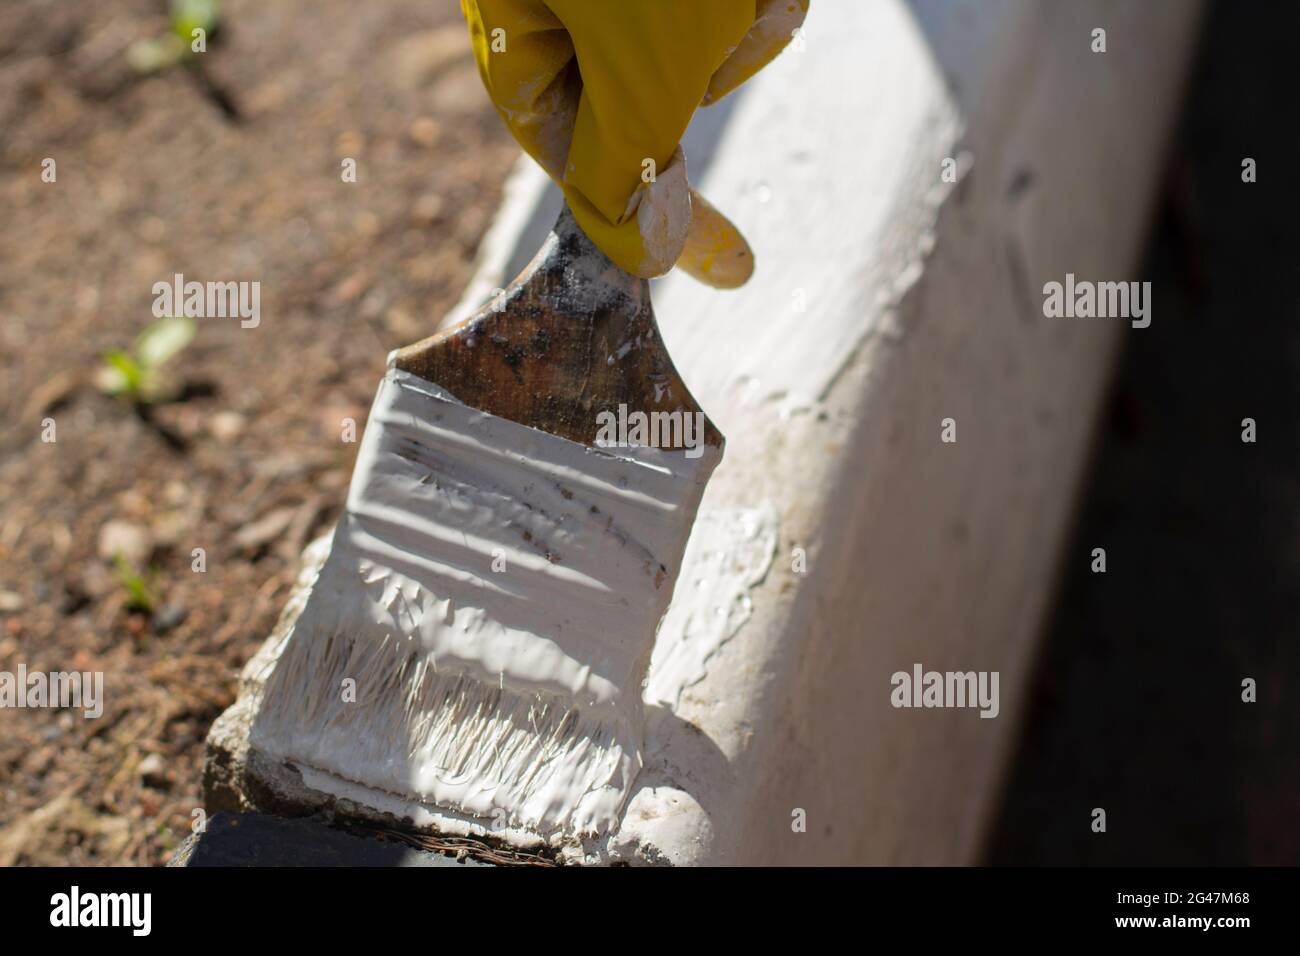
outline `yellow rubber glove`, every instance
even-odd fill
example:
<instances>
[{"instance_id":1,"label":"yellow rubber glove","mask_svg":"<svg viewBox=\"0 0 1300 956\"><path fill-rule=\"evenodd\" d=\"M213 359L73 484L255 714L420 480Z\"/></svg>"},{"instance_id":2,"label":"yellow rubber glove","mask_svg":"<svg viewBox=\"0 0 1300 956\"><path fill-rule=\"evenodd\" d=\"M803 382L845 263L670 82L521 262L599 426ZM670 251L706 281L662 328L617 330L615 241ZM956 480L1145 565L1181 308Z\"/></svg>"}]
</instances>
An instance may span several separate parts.
<instances>
[{"instance_id":1,"label":"yellow rubber glove","mask_svg":"<svg viewBox=\"0 0 1300 956\"><path fill-rule=\"evenodd\" d=\"M680 140L697 106L714 103L749 78L783 49L806 15L809 0L461 0L482 79L497 109L520 144L563 189L570 208L587 235L622 269L647 278L665 273L676 264L708 284L726 288L742 285L753 271L753 254L733 224L689 187Z\"/></svg>"}]
</instances>

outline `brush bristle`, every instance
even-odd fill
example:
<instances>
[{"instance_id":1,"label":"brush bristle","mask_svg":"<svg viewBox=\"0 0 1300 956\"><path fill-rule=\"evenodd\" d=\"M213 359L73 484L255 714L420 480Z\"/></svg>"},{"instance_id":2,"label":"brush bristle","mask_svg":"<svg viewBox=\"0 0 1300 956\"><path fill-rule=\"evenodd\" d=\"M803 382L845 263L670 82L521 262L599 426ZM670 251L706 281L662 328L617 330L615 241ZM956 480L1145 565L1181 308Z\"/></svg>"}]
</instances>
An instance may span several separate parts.
<instances>
[{"instance_id":1,"label":"brush bristle","mask_svg":"<svg viewBox=\"0 0 1300 956\"><path fill-rule=\"evenodd\" d=\"M640 766L631 723L613 710L585 712L568 699L544 693L522 694L454 672L438 671L434 660L408 639L387 636L377 641L370 635L318 632L309 640L288 640L270 678L253 741L272 756L296 760L370 787L494 822L545 833L556 828L576 834L600 833L613 825L626 788ZM358 690L354 701L344 694L349 678ZM299 697L300 688L320 689ZM299 620L297 627L309 627L315 622Z\"/></svg>"},{"instance_id":2,"label":"brush bristle","mask_svg":"<svg viewBox=\"0 0 1300 956\"><path fill-rule=\"evenodd\" d=\"M718 449L691 459L680 451L592 449L468 408L423 380L391 368L375 401L344 514L301 613L289 628L253 725L253 746L279 760L295 762L390 795L539 834L590 835L613 829L639 769L643 711L641 691L658 623L667 606L691 522Z\"/></svg>"}]
</instances>

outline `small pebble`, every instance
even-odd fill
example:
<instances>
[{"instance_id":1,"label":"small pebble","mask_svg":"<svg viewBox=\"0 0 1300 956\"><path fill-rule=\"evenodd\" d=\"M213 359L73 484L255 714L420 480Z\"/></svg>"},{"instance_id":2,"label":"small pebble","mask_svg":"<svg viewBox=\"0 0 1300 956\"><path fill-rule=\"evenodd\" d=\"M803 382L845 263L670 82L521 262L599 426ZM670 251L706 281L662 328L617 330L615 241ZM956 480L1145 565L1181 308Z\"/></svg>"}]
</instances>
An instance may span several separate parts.
<instances>
[{"instance_id":1,"label":"small pebble","mask_svg":"<svg viewBox=\"0 0 1300 956\"><path fill-rule=\"evenodd\" d=\"M164 633L174 628L184 621L187 615L186 609L175 604L165 602L154 615L152 621L155 633Z\"/></svg>"},{"instance_id":2,"label":"small pebble","mask_svg":"<svg viewBox=\"0 0 1300 956\"><path fill-rule=\"evenodd\" d=\"M413 142L421 146L430 147L436 142L440 133L440 124L435 120L429 117L420 117L413 121L408 129L408 134Z\"/></svg>"},{"instance_id":3,"label":"small pebble","mask_svg":"<svg viewBox=\"0 0 1300 956\"><path fill-rule=\"evenodd\" d=\"M170 785L165 775L165 763L159 754L150 754L141 761L137 768L138 775L146 785L159 789L167 789Z\"/></svg>"},{"instance_id":4,"label":"small pebble","mask_svg":"<svg viewBox=\"0 0 1300 956\"><path fill-rule=\"evenodd\" d=\"M243 432L247 421L244 416L237 412L226 410L213 415L208 425L208 429L214 438L223 443L231 442Z\"/></svg>"},{"instance_id":5,"label":"small pebble","mask_svg":"<svg viewBox=\"0 0 1300 956\"><path fill-rule=\"evenodd\" d=\"M122 520L110 520L101 527L98 540L98 555L105 560L112 561L118 553L133 567L138 569L144 566L152 550L152 545L147 531L143 527Z\"/></svg>"}]
</instances>

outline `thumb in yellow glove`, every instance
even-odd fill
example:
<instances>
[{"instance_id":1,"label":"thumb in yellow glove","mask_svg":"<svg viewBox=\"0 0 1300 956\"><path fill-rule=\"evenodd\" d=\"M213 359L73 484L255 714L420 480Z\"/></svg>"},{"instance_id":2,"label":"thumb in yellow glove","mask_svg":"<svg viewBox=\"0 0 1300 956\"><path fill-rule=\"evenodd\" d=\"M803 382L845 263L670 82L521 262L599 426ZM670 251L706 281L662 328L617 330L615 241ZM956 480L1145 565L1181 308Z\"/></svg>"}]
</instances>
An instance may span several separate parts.
<instances>
[{"instance_id":1,"label":"thumb in yellow glove","mask_svg":"<svg viewBox=\"0 0 1300 956\"><path fill-rule=\"evenodd\" d=\"M807 14L807 0L461 0L482 79L497 109L520 144L562 188L575 217L589 237L622 269L645 278L662 274L677 264L707 284L727 288L742 285L753 271L753 255L734 225L689 187L680 140L696 107L714 103L754 74L784 48Z\"/></svg>"}]
</instances>

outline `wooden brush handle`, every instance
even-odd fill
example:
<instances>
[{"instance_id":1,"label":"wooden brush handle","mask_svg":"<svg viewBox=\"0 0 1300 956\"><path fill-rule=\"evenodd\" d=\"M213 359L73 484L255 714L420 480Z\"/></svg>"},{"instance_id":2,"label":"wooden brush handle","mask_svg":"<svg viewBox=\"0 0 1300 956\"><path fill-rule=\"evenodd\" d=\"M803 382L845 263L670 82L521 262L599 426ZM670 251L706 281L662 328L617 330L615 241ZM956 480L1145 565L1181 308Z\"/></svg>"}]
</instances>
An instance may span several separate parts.
<instances>
[{"instance_id":1,"label":"wooden brush handle","mask_svg":"<svg viewBox=\"0 0 1300 956\"><path fill-rule=\"evenodd\" d=\"M537 256L503 294L460 324L396 352L395 366L438 385L467 406L589 446L595 446L600 412L659 412L691 414L702 412L674 367L660 336L651 305L648 281L628 274L613 263L585 235L566 205ZM703 442L721 448L724 439L706 416Z\"/></svg>"}]
</instances>

